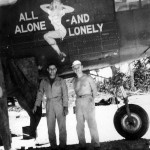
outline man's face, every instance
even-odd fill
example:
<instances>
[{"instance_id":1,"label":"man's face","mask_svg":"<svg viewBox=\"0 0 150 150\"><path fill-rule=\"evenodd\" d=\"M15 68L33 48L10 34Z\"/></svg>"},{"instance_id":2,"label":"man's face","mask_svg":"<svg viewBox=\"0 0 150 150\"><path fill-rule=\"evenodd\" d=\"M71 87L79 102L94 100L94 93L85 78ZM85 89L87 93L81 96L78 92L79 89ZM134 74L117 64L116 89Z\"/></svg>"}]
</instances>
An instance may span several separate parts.
<instances>
[{"instance_id":1,"label":"man's face","mask_svg":"<svg viewBox=\"0 0 150 150\"><path fill-rule=\"evenodd\" d=\"M73 71L77 74L83 73L82 72L82 65L78 64L80 65L76 65L72 67Z\"/></svg>"},{"instance_id":2,"label":"man's face","mask_svg":"<svg viewBox=\"0 0 150 150\"><path fill-rule=\"evenodd\" d=\"M57 69L55 65L50 65L47 70L48 70L50 77L51 79L52 77L52 79L56 77L56 75Z\"/></svg>"}]
</instances>

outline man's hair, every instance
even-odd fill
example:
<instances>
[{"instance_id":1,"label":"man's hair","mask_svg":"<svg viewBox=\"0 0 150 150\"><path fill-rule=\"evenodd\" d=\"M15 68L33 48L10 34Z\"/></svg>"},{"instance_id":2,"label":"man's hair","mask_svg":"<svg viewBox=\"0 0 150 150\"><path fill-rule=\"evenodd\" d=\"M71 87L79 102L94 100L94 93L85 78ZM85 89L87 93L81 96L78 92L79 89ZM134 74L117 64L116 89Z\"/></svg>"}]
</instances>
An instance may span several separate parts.
<instances>
[{"instance_id":1,"label":"man's hair","mask_svg":"<svg viewBox=\"0 0 150 150\"><path fill-rule=\"evenodd\" d=\"M59 66L57 61L55 60L49 60L47 63L46 67L48 70L49 66L54 65L58 70L58 66Z\"/></svg>"},{"instance_id":2,"label":"man's hair","mask_svg":"<svg viewBox=\"0 0 150 150\"><path fill-rule=\"evenodd\" d=\"M50 66L54 65L57 69L57 65L53 63L49 64L48 63L47 70L49 67Z\"/></svg>"}]
</instances>

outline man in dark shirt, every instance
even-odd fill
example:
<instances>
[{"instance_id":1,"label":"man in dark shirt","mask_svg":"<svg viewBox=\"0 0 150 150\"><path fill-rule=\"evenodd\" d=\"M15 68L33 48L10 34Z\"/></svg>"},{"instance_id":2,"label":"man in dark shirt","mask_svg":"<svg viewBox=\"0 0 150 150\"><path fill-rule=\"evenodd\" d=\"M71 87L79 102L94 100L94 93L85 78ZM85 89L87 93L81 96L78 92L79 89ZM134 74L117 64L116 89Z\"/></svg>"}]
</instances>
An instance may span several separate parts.
<instances>
[{"instance_id":1,"label":"man in dark shirt","mask_svg":"<svg viewBox=\"0 0 150 150\"><path fill-rule=\"evenodd\" d=\"M49 139L52 149L57 149L56 137L55 128L56 119L57 119L59 130L59 139L60 147L61 149L65 149L67 136L66 131L66 116L68 113L68 91L66 83L63 79L57 76L57 70L56 65L52 65L54 64L50 65L49 66L47 70L49 73L49 77L41 81L39 90L38 92L36 101L34 106L33 111L34 113L37 109L37 106L40 106L42 101L42 100L44 93L47 99L46 106L47 119L47 123L48 129Z\"/></svg>"}]
</instances>

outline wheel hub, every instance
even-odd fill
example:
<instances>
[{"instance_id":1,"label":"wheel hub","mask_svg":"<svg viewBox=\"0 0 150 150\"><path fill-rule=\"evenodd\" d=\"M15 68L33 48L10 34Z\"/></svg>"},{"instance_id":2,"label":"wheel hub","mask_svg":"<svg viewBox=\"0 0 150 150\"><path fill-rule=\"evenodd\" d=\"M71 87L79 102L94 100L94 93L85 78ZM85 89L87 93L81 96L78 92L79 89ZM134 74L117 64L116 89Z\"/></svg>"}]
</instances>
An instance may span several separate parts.
<instances>
[{"instance_id":1,"label":"wheel hub","mask_svg":"<svg viewBox=\"0 0 150 150\"><path fill-rule=\"evenodd\" d=\"M142 122L140 118L137 114L131 113L131 117L128 117L127 113L122 119L121 122L123 129L129 132L134 133L132 132L137 132L141 127L142 126Z\"/></svg>"}]
</instances>

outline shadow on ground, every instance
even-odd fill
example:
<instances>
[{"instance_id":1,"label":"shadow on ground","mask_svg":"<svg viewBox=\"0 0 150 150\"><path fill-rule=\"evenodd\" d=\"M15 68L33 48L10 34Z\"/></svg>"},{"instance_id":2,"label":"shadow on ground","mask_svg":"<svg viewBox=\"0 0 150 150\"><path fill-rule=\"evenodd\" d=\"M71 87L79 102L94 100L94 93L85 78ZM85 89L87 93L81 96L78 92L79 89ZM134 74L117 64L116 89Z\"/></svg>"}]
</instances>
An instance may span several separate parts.
<instances>
[{"instance_id":1,"label":"shadow on ground","mask_svg":"<svg viewBox=\"0 0 150 150\"><path fill-rule=\"evenodd\" d=\"M96 150L150 150L149 147L150 142L149 144L149 142L150 140L146 139L140 139L138 140L133 141L129 140L121 140L113 141L103 142L101 143L101 147L98 149ZM66 150L80 150L79 146L77 144L75 145L67 145L67 146ZM49 147L40 147L42 148L38 147L34 148L31 147L27 149L30 150L51 150L51 148ZM87 143L87 147L86 150L93 150L89 143ZM20 149L22 150L25 148L23 147Z\"/></svg>"}]
</instances>

